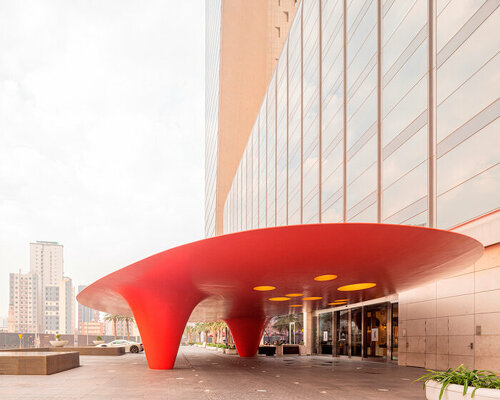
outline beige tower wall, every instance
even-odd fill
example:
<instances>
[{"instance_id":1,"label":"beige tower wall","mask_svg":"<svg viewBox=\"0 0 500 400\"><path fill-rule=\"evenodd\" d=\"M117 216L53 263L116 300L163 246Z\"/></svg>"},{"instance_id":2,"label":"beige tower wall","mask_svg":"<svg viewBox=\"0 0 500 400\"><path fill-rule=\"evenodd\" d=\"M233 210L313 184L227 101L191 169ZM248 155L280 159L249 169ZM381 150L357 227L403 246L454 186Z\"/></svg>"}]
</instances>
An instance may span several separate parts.
<instances>
[{"instance_id":1,"label":"beige tower wall","mask_svg":"<svg viewBox=\"0 0 500 400\"><path fill-rule=\"evenodd\" d=\"M233 178L236 171L269 83L296 9L294 0L222 0L220 84L218 151L217 199L216 212L216 235L223 234L223 216L224 204L230 189Z\"/></svg>"}]
</instances>

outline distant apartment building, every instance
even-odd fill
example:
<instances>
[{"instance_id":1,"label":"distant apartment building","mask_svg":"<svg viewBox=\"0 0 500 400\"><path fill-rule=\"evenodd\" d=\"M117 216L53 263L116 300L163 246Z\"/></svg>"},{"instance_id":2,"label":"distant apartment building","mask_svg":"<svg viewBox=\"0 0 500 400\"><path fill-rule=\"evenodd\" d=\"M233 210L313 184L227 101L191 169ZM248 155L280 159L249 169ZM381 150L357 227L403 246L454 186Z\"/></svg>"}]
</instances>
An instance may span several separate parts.
<instances>
[{"instance_id":1,"label":"distant apartment building","mask_svg":"<svg viewBox=\"0 0 500 400\"><path fill-rule=\"evenodd\" d=\"M73 284L71 278L67 277L63 277L59 285L59 333L73 334L75 326L75 292Z\"/></svg>"},{"instance_id":2,"label":"distant apartment building","mask_svg":"<svg viewBox=\"0 0 500 400\"><path fill-rule=\"evenodd\" d=\"M80 334L86 334L82 330L83 323L92 322L98 322L100 318L100 312L87 307L83 305L78 303L78 328ZM79 293L86 288L86 285L78 285L78 293Z\"/></svg>"},{"instance_id":3,"label":"distant apartment building","mask_svg":"<svg viewBox=\"0 0 500 400\"><path fill-rule=\"evenodd\" d=\"M91 335L100 336L104 335L104 324L103 322L95 321L84 321L86 322L81 322L78 328L81 335Z\"/></svg>"},{"instance_id":4,"label":"distant apartment building","mask_svg":"<svg viewBox=\"0 0 500 400\"><path fill-rule=\"evenodd\" d=\"M38 275L38 291L41 295L38 300L38 332L53 333L56 328L59 324L59 317L55 302L58 302L58 288L63 276L63 246L56 242L42 241L37 241L34 243L30 243L30 273Z\"/></svg>"},{"instance_id":5,"label":"distant apartment building","mask_svg":"<svg viewBox=\"0 0 500 400\"><path fill-rule=\"evenodd\" d=\"M30 272L25 274L19 273L10 273L10 288L8 324L8 331L13 332L65 334L74 334L75 318L75 296L73 284L71 279L63 276L63 246L56 242L38 241L30 244Z\"/></svg>"},{"instance_id":6,"label":"distant apartment building","mask_svg":"<svg viewBox=\"0 0 500 400\"><path fill-rule=\"evenodd\" d=\"M38 275L31 273L22 274L20 269L18 273L10 273L9 300L8 332L17 332L21 333L28 332L36 332L38 321Z\"/></svg>"}]
</instances>

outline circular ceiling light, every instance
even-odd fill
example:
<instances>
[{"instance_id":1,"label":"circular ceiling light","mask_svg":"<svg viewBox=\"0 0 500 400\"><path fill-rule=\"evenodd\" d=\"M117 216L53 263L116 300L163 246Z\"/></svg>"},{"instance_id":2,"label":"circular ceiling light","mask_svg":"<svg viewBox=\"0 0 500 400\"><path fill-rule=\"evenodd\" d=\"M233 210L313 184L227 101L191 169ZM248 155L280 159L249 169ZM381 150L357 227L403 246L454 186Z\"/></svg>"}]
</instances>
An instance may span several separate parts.
<instances>
[{"instance_id":1,"label":"circular ceiling light","mask_svg":"<svg viewBox=\"0 0 500 400\"><path fill-rule=\"evenodd\" d=\"M304 297L303 300L320 300L323 298L321 297Z\"/></svg>"},{"instance_id":2,"label":"circular ceiling light","mask_svg":"<svg viewBox=\"0 0 500 400\"><path fill-rule=\"evenodd\" d=\"M333 303L328 303L328 305L335 306L340 305L344 305L348 303L346 302L331 302Z\"/></svg>"},{"instance_id":3,"label":"circular ceiling light","mask_svg":"<svg viewBox=\"0 0 500 400\"><path fill-rule=\"evenodd\" d=\"M253 290L258 291L270 291L276 289L276 287L272 286L268 286L265 285L261 286L257 286L253 288Z\"/></svg>"},{"instance_id":4,"label":"circular ceiling light","mask_svg":"<svg viewBox=\"0 0 500 400\"><path fill-rule=\"evenodd\" d=\"M352 284L339 287L337 290L342 291L354 291L368 289L376 286L376 284L374 283L359 283L355 284Z\"/></svg>"},{"instance_id":5,"label":"circular ceiling light","mask_svg":"<svg viewBox=\"0 0 500 400\"><path fill-rule=\"evenodd\" d=\"M269 298L270 301L287 301L291 299L287 297L272 297L274 298Z\"/></svg>"},{"instance_id":6,"label":"circular ceiling light","mask_svg":"<svg viewBox=\"0 0 500 400\"><path fill-rule=\"evenodd\" d=\"M293 304L295 305L290 305L290 307L302 307L302 305L298 304Z\"/></svg>"},{"instance_id":7,"label":"circular ceiling light","mask_svg":"<svg viewBox=\"0 0 500 400\"><path fill-rule=\"evenodd\" d=\"M304 295L301 293L290 293L292 294L287 294L284 296L291 297L299 297Z\"/></svg>"},{"instance_id":8,"label":"circular ceiling light","mask_svg":"<svg viewBox=\"0 0 500 400\"><path fill-rule=\"evenodd\" d=\"M328 281L333 280L337 278L337 275L331 274L327 275L323 275L317 276L313 279L316 281Z\"/></svg>"}]
</instances>

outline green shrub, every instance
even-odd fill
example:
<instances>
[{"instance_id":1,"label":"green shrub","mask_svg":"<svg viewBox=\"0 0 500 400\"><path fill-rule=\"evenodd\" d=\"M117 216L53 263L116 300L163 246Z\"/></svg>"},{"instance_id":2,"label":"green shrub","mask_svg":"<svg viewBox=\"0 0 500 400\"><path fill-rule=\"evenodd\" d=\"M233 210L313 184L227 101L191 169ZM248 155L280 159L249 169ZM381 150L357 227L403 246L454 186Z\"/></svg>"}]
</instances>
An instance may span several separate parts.
<instances>
[{"instance_id":1,"label":"green shrub","mask_svg":"<svg viewBox=\"0 0 500 400\"><path fill-rule=\"evenodd\" d=\"M471 397L474 397L475 391L479 388L483 388L500 389L500 378L495 372L484 370L471 370L463 364L454 369L449 368L447 371L440 371L428 370L428 373L417 379L416 381L423 381L423 387L425 388L427 382L431 380L441 383L442 385L439 397L439 400L441 399L447 386L450 384L463 385L464 387L463 395L465 396L469 387L474 387Z\"/></svg>"},{"instance_id":2,"label":"green shrub","mask_svg":"<svg viewBox=\"0 0 500 400\"><path fill-rule=\"evenodd\" d=\"M101 336L97 336L96 339L98 341L102 341L103 340Z\"/></svg>"},{"instance_id":3,"label":"green shrub","mask_svg":"<svg viewBox=\"0 0 500 400\"><path fill-rule=\"evenodd\" d=\"M56 336L56 340L58 340L59 341L61 337L61 334L57 334Z\"/></svg>"}]
</instances>

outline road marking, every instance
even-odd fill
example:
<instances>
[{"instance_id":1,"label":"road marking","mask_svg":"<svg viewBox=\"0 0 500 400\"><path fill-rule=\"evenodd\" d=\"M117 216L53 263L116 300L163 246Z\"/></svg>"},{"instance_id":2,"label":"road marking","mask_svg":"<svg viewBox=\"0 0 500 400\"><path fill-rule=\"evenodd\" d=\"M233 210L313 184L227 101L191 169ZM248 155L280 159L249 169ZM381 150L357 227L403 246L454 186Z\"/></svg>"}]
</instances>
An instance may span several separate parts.
<instances>
[{"instance_id":1,"label":"road marking","mask_svg":"<svg viewBox=\"0 0 500 400\"><path fill-rule=\"evenodd\" d=\"M185 378L180 377L175 378L178 380L182 380Z\"/></svg>"},{"instance_id":2,"label":"road marking","mask_svg":"<svg viewBox=\"0 0 500 400\"><path fill-rule=\"evenodd\" d=\"M294 384L299 384L299 382L294 382Z\"/></svg>"},{"instance_id":3,"label":"road marking","mask_svg":"<svg viewBox=\"0 0 500 400\"><path fill-rule=\"evenodd\" d=\"M324 391L319 392L322 394L326 394L328 392Z\"/></svg>"},{"instance_id":4,"label":"road marking","mask_svg":"<svg viewBox=\"0 0 500 400\"><path fill-rule=\"evenodd\" d=\"M257 389L257 392L267 392L267 390L261 389Z\"/></svg>"},{"instance_id":5,"label":"road marking","mask_svg":"<svg viewBox=\"0 0 500 400\"><path fill-rule=\"evenodd\" d=\"M380 388L376 390L383 392L388 392L389 390L390 389Z\"/></svg>"}]
</instances>

